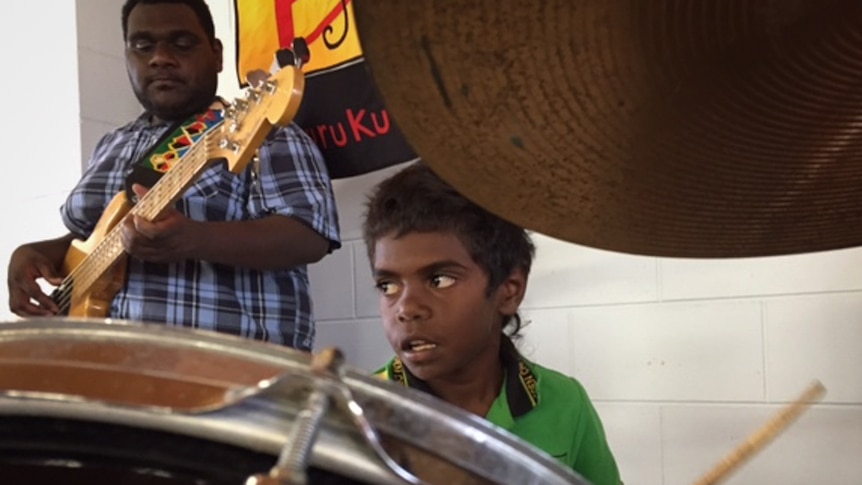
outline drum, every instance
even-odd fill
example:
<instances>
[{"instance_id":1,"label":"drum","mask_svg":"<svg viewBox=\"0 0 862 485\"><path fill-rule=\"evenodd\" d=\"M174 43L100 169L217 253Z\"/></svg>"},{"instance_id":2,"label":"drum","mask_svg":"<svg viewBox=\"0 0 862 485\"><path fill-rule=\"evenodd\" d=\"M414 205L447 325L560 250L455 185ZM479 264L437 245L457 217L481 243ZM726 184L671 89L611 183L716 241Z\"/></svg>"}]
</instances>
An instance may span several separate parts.
<instances>
[{"instance_id":1,"label":"drum","mask_svg":"<svg viewBox=\"0 0 862 485\"><path fill-rule=\"evenodd\" d=\"M54 484L63 483L159 485L335 483L344 484L587 484L582 479L545 454L479 418L422 393L386 382L343 364L334 348L312 355L287 348L216 333L118 321L59 319L34 319L0 323L0 483Z\"/></svg>"}]
</instances>

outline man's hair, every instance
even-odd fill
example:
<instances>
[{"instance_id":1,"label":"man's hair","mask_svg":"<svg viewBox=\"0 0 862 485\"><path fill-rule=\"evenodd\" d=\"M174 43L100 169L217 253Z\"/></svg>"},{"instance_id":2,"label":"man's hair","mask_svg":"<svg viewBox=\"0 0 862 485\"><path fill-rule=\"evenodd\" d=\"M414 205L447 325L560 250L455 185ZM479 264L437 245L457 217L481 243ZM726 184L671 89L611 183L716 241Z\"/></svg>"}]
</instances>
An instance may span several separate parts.
<instances>
[{"instance_id":1,"label":"man's hair","mask_svg":"<svg viewBox=\"0 0 862 485\"><path fill-rule=\"evenodd\" d=\"M369 195L363 227L363 235L369 258L373 263L375 244L379 239L390 234L397 238L412 233L444 232L454 234L466 248L473 260L487 273L489 281L486 292L489 297L514 270L520 268L528 275L535 252L531 238L524 229L492 214L466 198L441 179L424 163L418 161L380 183ZM514 324L507 334L514 337L521 328L520 318L516 315L503 323L504 328Z\"/></svg>"},{"instance_id":2,"label":"man's hair","mask_svg":"<svg viewBox=\"0 0 862 485\"><path fill-rule=\"evenodd\" d=\"M128 32L128 21L130 14L134 7L140 4L148 5L161 4L176 4L185 5L192 9L196 15L200 24L208 39L212 44L215 40L215 30L213 18L208 6L204 0L127 0L123 6L121 12L121 17L123 38L126 39Z\"/></svg>"}]
</instances>

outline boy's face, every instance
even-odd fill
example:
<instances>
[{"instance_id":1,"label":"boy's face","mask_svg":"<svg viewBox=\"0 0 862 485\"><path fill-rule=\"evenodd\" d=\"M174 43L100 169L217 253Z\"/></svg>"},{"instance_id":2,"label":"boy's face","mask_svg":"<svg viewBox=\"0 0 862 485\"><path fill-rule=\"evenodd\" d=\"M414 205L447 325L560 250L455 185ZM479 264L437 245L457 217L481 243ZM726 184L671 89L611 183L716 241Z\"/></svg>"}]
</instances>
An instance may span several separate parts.
<instances>
[{"instance_id":1,"label":"boy's face","mask_svg":"<svg viewBox=\"0 0 862 485\"><path fill-rule=\"evenodd\" d=\"M375 243L373 271L380 298L380 310L387 338L396 353L413 374L426 381L467 377L470 369L485 368L491 361L499 359L501 325L504 317L516 313L526 287L526 278L522 271L516 271L488 296L488 275L473 260L457 236L451 233L411 233L398 238L387 235Z\"/></svg>"}]
</instances>

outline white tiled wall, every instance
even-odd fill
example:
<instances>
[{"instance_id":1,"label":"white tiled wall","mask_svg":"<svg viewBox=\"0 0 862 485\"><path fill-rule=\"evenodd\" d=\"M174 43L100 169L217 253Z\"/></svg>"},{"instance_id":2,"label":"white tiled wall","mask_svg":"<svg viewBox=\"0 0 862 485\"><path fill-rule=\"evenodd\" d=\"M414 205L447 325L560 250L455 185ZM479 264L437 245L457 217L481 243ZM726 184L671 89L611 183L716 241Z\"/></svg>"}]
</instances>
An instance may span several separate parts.
<instances>
[{"instance_id":1,"label":"white tiled wall","mask_svg":"<svg viewBox=\"0 0 862 485\"><path fill-rule=\"evenodd\" d=\"M580 378L595 401L628 485L677 485L693 482L803 390L812 379L820 379L828 389L828 396L725 482L731 485L774 483L848 485L862 484L862 302L862 249L784 257L713 261L664 259L610 253L537 236L538 254L523 312L529 322L521 348L535 360ZM0 42L6 66L24 66L36 58L52 68L52 76L31 78L28 97L19 96L23 78L3 76L0 86L14 104L17 144L6 158L12 177L3 177L4 226L20 228L4 232L1 249L3 258L20 242L61 233L56 209L80 171L81 160L105 129L138 113L125 76L119 25L119 0L78 0L76 9L61 1L47 10L38 2L11 2L12 15L0 16ZM359 230L365 193L372 185L401 167L335 182L345 247L310 268L318 318L318 347L337 344L355 366L371 371L391 355L377 319L377 303ZM222 95L235 96L232 4L229 0L210 0L225 50L226 70L221 79ZM52 36L33 36L26 52L17 49L12 23L44 21L47 15L52 23ZM53 124L50 136L38 130L49 112ZM80 106L78 102L78 65L80 70ZM77 15L77 30L68 26Z\"/></svg>"},{"instance_id":2,"label":"white tiled wall","mask_svg":"<svg viewBox=\"0 0 862 485\"><path fill-rule=\"evenodd\" d=\"M652 302L658 300L657 261L648 257L625 255L573 245L569 243L538 235L541 246L541 258L537 258L530 273L529 292L524 303L524 308L544 308L641 302Z\"/></svg>"},{"instance_id":3,"label":"white tiled wall","mask_svg":"<svg viewBox=\"0 0 862 485\"><path fill-rule=\"evenodd\" d=\"M58 208L80 172L81 135L79 126L78 77L74 2L58 2L47 9L42 2L8 2L0 16L0 49L2 53L3 73L0 77L0 91L3 95L3 135L2 175L0 179L0 202L3 228L0 237L0 318L9 319L6 271L10 255L17 246L26 241L60 236L64 232L59 217Z\"/></svg>"},{"instance_id":4,"label":"white tiled wall","mask_svg":"<svg viewBox=\"0 0 862 485\"><path fill-rule=\"evenodd\" d=\"M627 484L670 485L692 483L709 471L746 438L776 416L816 378L827 387L827 395L733 473L725 483L737 485L769 483L851 485L862 483L862 280L862 250L856 249L792 256L723 260L666 259L610 253L536 235L537 256L522 314L528 322L520 344L524 353L541 363L579 378L595 401ZM346 240L342 255L335 254L311 268L317 306L333 304L318 326L318 347L335 345L344 349L355 365L370 371L391 356L377 319L377 301L359 228L365 195L371 185L402 167L394 167L382 172L340 181L335 184ZM344 281L353 281L353 307L334 300L348 293Z\"/></svg>"},{"instance_id":5,"label":"white tiled wall","mask_svg":"<svg viewBox=\"0 0 862 485\"><path fill-rule=\"evenodd\" d=\"M768 380L768 399L773 400L786 400L797 393L800 381L818 379L830 390L824 401L854 406L862 403L862 298L857 291L848 293L811 295L770 299L765 304L765 369ZM849 259L846 264L854 264Z\"/></svg>"},{"instance_id":6,"label":"white tiled wall","mask_svg":"<svg viewBox=\"0 0 862 485\"><path fill-rule=\"evenodd\" d=\"M133 95L125 69L124 48L120 18L120 10L123 2L116 0L76 0L78 47L78 68L80 75L80 87L79 92L81 135L81 165L85 166L96 143L106 131L128 122L141 113L141 108Z\"/></svg>"},{"instance_id":7,"label":"white tiled wall","mask_svg":"<svg viewBox=\"0 0 862 485\"><path fill-rule=\"evenodd\" d=\"M820 405L809 411L780 435L770 445L754 456L726 483L733 484L808 484L851 485L860 483L859 449L862 444L862 410L858 407L837 407ZM729 404L707 406L669 405L662 408L662 427L664 484L689 484L714 465L718 457L723 457L753 430L758 429L782 409L778 405L737 405Z\"/></svg>"},{"instance_id":8,"label":"white tiled wall","mask_svg":"<svg viewBox=\"0 0 862 485\"><path fill-rule=\"evenodd\" d=\"M862 248L789 256L726 260L704 261L681 259L660 260L662 288L661 297L665 300L799 294L835 291L862 290L862 281L853 263L862 262ZM693 278L694 273L700 277Z\"/></svg>"}]
</instances>

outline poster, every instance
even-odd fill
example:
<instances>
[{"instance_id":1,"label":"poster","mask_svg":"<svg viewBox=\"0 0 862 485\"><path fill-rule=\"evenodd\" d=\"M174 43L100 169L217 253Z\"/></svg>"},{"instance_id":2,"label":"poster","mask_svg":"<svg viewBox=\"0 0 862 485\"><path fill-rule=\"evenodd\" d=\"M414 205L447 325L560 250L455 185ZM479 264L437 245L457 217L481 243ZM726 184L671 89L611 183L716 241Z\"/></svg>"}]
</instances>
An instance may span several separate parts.
<instances>
[{"instance_id":1,"label":"poster","mask_svg":"<svg viewBox=\"0 0 862 485\"><path fill-rule=\"evenodd\" d=\"M306 76L306 87L301 107L294 121L311 137L323 153L331 177L335 179L358 175L415 159L415 154L387 111L365 63L354 18L351 0L235 0L237 71L241 87L247 85L246 73L255 70L270 72L276 66L275 55L280 49L293 47L294 39L302 38L308 46L310 57L302 69Z\"/></svg>"}]
</instances>

